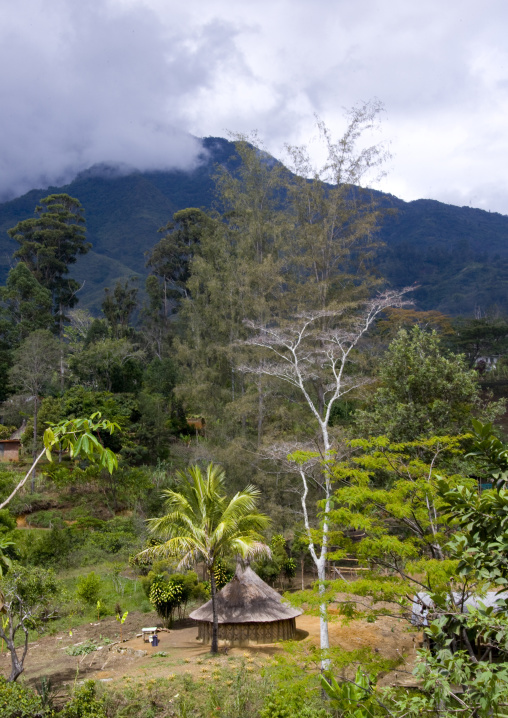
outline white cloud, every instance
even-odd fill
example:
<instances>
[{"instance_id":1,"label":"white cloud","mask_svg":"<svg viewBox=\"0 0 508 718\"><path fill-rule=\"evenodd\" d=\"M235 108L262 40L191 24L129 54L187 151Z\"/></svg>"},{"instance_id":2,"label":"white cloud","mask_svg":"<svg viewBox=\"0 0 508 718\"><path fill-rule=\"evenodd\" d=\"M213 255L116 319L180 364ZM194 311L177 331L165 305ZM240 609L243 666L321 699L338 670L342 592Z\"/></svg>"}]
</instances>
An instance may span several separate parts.
<instances>
[{"instance_id":1,"label":"white cloud","mask_svg":"<svg viewBox=\"0 0 508 718\"><path fill-rule=\"evenodd\" d=\"M304 143L315 131L313 113L319 114L337 135L344 127L343 108L378 96L387 107L384 135L390 140L394 155L389 176L382 187L406 199L428 197L508 212L508 183L505 170L508 160L508 53L505 48L508 7L502 0L492 0L484 7L470 0L408 2L404 0L314 0L245 0L241 3L230 0L194 0L188 4L169 0L87 0L86 4L65 0L23 0L3 11L0 90L7 100L0 111L3 150L0 159L0 190L19 192L47 179L56 180L97 161L120 161L140 167L188 166L194 160L196 147L189 135L224 135L227 129L246 133L256 128L270 150L279 156L283 142Z\"/></svg>"}]
</instances>

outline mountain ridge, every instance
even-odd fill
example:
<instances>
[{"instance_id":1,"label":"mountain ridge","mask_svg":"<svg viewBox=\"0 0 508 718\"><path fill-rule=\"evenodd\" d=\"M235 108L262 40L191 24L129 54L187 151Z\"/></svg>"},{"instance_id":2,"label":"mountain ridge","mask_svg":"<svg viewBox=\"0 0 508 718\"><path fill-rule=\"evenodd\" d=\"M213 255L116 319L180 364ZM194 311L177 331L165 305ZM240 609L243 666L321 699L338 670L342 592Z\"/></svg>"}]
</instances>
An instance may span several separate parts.
<instances>
[{"instance_id":1,"label":"mountain ridge","mask_svg":"<svg viewBox=\"0 0 508 718\"><path fill-rule=\"evenodd\" d=\"M63 192L78 198L85 208L88 241L92 242L92 250L72 267L71 275L85 284L80 293L80 306L96 310L100 307L104 288L130 276L138 276L141 281L147 274L145 254L161 238L157 231L168 222L176 211L191 206L209 209L213 204L214 188L212 176L217 163L234 170L238 164L233 143L223 138L203 138L202 163L190 170L144 171L116 168L105 163L81 172L67 185L32 190L18 198L0 204L0 281L4 282L18 244L5 233L20 220L33 216L35 207L44 195ZM384 244L377 257L378 270L392 286L421 285L414 295L417 305L423 309L437 309L452 314L470 314L479 306L484 310L495 307L508 313L508 216L475 208L450 205L431 199L419 199L405 202L394 195L373 191L390 210L379 228L380 241Z\"/></svg>"}]
</instances>

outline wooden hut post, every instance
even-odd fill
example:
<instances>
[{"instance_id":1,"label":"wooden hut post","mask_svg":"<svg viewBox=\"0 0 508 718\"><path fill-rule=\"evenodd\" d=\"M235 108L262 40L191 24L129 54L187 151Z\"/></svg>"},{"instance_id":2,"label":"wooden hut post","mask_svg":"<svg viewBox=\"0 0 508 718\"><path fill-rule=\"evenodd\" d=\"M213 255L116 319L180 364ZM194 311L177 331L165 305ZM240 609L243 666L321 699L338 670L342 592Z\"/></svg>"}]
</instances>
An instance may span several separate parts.
<instances>
[{"instance_id":1,"label":"wooden hut post","mask_svg":"<svg viewBox=\"0 0 508 718\"><path fill-rule=\"evenodd\" d=\"M211 652L214 653L218 653L218 619L216 601L216 585L214 572L213 565L210 569L210 574L211 596L212 605L213 621L212 635Z\"/></svg>"}]
</instances>

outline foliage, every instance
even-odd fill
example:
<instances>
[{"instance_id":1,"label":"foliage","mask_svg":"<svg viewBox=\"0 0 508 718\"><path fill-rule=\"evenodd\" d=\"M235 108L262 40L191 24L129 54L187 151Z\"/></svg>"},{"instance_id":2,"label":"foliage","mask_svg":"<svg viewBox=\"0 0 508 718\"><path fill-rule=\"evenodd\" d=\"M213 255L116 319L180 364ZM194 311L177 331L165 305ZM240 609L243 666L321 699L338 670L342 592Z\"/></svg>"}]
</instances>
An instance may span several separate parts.
<instances>
[{"instance_id":1,"label":"foliage","mask_svg":"<svg viewBox=\"0 0 508 718\"><path fill-rule=\"evenodd\" d=\"M107 718L106 709L104 699L98 699L94 681L87 681L85 685L75 690L72 698L65 706L61 714L62 718Z\"/></svg>"},{"instance_id":2,"label":"foliage","mask_svg":"<svg viewBox=\"0 0 508 718\"><path fill-rule=\"evenodd\" d=\"M95 572L91 572L86 576L82 576L78 579L78 583L76 591L76 594L79 599L89 604L95 604L100 597L102 584L100 577L95 574Z\"/></svg>"},{"instance_id":3,"label":"foliage","mask_svg":"<svg viewBox=\"0 0 508 718\"><path fill-rule=\"evenodd\" d=\"M97 650L98 646L93 640L88 640L78 645L68 646L65 650L66 653L71 656L82 656L87 655Z\"/></svg>"},{"instance_id":4,"label":"foliage","mask_svg":"<svg viewBox=\"0 0 508 718\"><path fill-rule=\"evenodd\" d=\"M295 576L296 570L296 561L287 555L287 542L282 534L274 534L270 542L271 556L263 558L255 563L254 568L260 577L269 584L274 585L278 579L284 578L289 581Z\"/></svg>"},{"instance_id":5,"label":"foliage","mask_svg":"<svg viewBox=\"0 0 508 718\"><path fill-rule=\"evenodd\" d=\"M8 627L0 627L0 636L6 643L11 655L11 668L10 681L15 681L24 670L24 661L27 656L29 631L34 629L42 631L49 620L56 615L56 608L55 603L60 591L60 586L53 572L39 567L24 567L16 563L0 581L0 592L3 598L3 610L9 620ZM19 630L24 634L24 643L16 645L16 635Z\"/></svg>"},{"instance_id":6,"label":"foliage","mask_svg":"<svg viewBox=\"0 0 508 718\"><path fill-rule=\"evenodd\" d=\"M30 271L24 262L20 262L10 270L4 287L0 287L0 301L2 305L0 312L0 333L10 346L16 347L34 331L48 328L52 323L51 309L52 303L51 292L40 284Z\"/></svg>"},{"instance_id":7,"label":"foliage","mask_svg":"<svg viewBox=\"0 0 508 718\"><path fill-rule=\"evenodd\" d=\"M331 470L340 487L336 490L331 518L342 534L337 540L343 551L338 550L336 557L342 558L344 550L354 550L361 561L373 562L404 574L405 563L425 557L443 559L443 546L452 530L442 511L442 503L436 471L460 453L466 437L441 436L411 442L391 443L387 437L364 440L358 439L350 442L351 447L363 452L348 462L337 462ZM353 547L348 537L348 529L362 530L363 540ZM471 486L476 482L454 475L450 480L454 486L465 481Z\"/></svg>"},{"instance_id":8,"label":"foliage","mask_svg":"<svg viewBox=\"0 0 508 718\"><path fill-rule=\"evenodd\" d=\"M164 491L166 516L149 520L150 531L163 542L159 545L146 550L141 554L157 557L171 556L180 558L179 567L186 567L200 559L204 561L210 575L214 623L212 643L212 652L218 652L215 601L216 585L213 571L217 559L236 553L246 558L268 550L261 540L260 531L269 524L268 517L258 512L255 505L260 492L250 485L229 500L224 493L225 473L210 463L205 476L197 465L178 475L182 483L180 492L169 490Z\"/></svg>"},{"instance_id":9,"label":"foliage","mask_svg":"<svg viewBox=\"0 0 508 718\"><path fill-rule=\"evenodd\" d=\"M161 573L154 577L150 587L149 600L154 606L159 616L164 620L164 624L168 627L172 624L174 612L181 603L183 598L183 593L182 584L177 580L172 580L172 576L168 581Z\"/></svg>"},{"instance_id":10,"label":"foliage","mask_svg":"<svg viewBox=\"0 0 508 718\"><path fill-rule=\"evenodd\" d=\"M345 718L371 718L374 714L375 699L373 695L373 690L371 680L359 667L354 679L350 681L345 681L339 684L332 675L325 676L321 675L320 677L322 688L330 698L332 707L336 710Z\"/></svg>"},{"instance_id":11,"label":"foliage","mask_svg":"<svg viewBox=\"0 0 508 718\"><path fill-rule=\"evenodd\" d=\"M40 284L51 292L54 314L61 332L65 318L64 309L74 306L77 301L76 292L80 288L77 281L66 276L69 272L69 265L75 263L78 255L86 254L92 245L85 242L85 222L81 203L67 194L53 194L40 200L35 210L37 217L20 221L16 226L8 230L8 235L18 242L20 247L13 256L22 260Z\"/></svg>"},{"instance_id":12,"label":"foliage","mask_svg":"<svg viewBox=\"0 0 508 718\"><path fill-rule=\"evenodd\" d=\"M117 456L109 449L104 447L97 435L101 431L111 434L121 427L107 419L101 419L101 412L95 412L88 418L80 418L64 420L50 426L44 433L44 443L48 460L52 459L52 450L56 447L60 451L69 452L70 458L88 458L91 462L95 461L101 466L105 467L111 474L118 465Z\"/></svg>"},{"instance_id":13,"label":"foliage","mask_svg":"<svg viewBox=\"0 0 508 718\"><path fill-rule=\"evenodd\" d=\"M327 718L330 714L323 708L317 708L306 705L304 697L290 688L279 689L267 697L264 705L259 714L261 718Z\"/></svg>"},{"instance_id":14,"label":"foliage","mask_svg":"<svg viewBox=\"0 0 508 718\"><path fill-rule=\"evenodd\" d=\"M144 351L133 344L128 338L105 338L73 354L70 359L70 367L78 382L85 387L98 391L125 391L129 392L138 391L141 385L142 373L142 361L145 355Z\"/></svg>"},{"instance_id":15,"label":"foliage","mask_svg":"<svg viewBox=\"0 0 508 718\"><path fill-rule=\"evenodd\" d=\"M391 343L382 361L379 373L380 386L375 393L370 404L366 410L357 411L355 417L358 428L364 434L380 434L389 436L392 441L410 441L422 437L446 434L459 434L469 426L471 412L480 408L480 400L476 374L468 368L462 357L448 354L443 350L441 339L435 331L428 332L415 325L411 330L401 329Z\"/></svg>"},{"instance_id":16,"label":"foliage","mask_svg":"<svg viewBox=\"0 0 508 718\"><path fill-rule=\"evenodd\" d=\"M496 480L498 488L503 488L508 480L508 445L501 441L493 427L492 423L482 424L480 421L472 419L472 423L474 439L474 447L468 456L477 457L480 464L480 468L491 478Z\"/></svg>"},{"instance_id":17,"label":"foliage","mask_svg":"<svg viewBox=\"0 0 508 718\"><path fill-rule=\"evenodd\" d=\"M4 718L44 718L50 714L45 710L42 699L34 690L17 683L9 682L2 676L0 676L0 715Z\"/></svg>"},{"instance_id":18,"label":"foliage","mask_svg":"<svg viewBox=\"0 0 508 718\"><path fill-rule=\"evenodd\" d=\"M337 501L332 515L339 525L361 528L364 534L359 544L348 543L345 530L338 542L371 564L372 572L354 583L330 582L328 595L330 600L340 591L354 593L356 606L344 604L343 621L362 617L375 621L378 615L403 616L417 625L423 625L431 647L421 651L415 669L419 689L408 694L393 690L373 691L359 679L354 682L365 691L364 712L357 715L417 716L424 712L447 717L460 713L483 718L492 715L504 715L508 700L508 637L506 618L508 603L502 594L494 605L482 600L486 591L493 588L505 589L508 582L506 520L508 513L508 496L501 482L495 489L478 494L475 481L453 476L442 478L436 472L437 450L460 451L460 439L438 438L392 445L385 436L375 440L355 442L368 453L353 459L362 470L338 464L335 475L346 486L336 492ZM343 700L341 708L345 715L359 709L355 686L331 681L328 689ZM476 425L477 438L474 455L492 456L489 428ZM322 599L302 594L314 607ZM376 571L376 567L389 569L389 576ZM384 486L379 486L379 471L384 473ZM362 601L361 597L369 597L371 602Z\"/></svg>"}]
</instances>

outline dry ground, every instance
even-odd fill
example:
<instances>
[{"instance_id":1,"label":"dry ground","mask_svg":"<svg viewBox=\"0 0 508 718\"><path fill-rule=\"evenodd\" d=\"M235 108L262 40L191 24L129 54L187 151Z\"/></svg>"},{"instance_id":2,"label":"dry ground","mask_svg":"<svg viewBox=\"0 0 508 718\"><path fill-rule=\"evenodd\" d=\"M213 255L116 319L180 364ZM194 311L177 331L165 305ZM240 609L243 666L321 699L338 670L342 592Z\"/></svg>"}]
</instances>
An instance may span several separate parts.
<instances>
[{"instance_id":1,"label":"dry ground","mask_svg":"<svg viewBox=\"0 0 508 718\"><path fill-rule=\"evenodd\" d=\"M162 677L185 672L206 677L211 667L243 655L254 669L284 649L282 644L269 644L229 649L228 656L224 654L210 662L209 648L197 641L197 628L190 618L177 622L171 631L159 633L160 645L154 648L135 635L144 627L154 625L155 614L131 612L123 628L124 643L119 642L119 625L112 617L74 629L71 636L67 633L42 637L30 645L25 664L25 679L32 683L46 675L54 686L62 686L87 678L109 682L128 677L141 679ZM415 683L410 674L415 655L415 648L421 637L414 633L408 633L405 624L389 618L381 618L375 623L356 621L347 626L338 621L330 624L330 643L348 651L368 646L390 660L402 656L405 662L398 670L387 674L379 683L388 684L409 685ZM298 640L319 644L319 621L317 617L303 615L297 618ZM83 656L70 656L64 651L67 647L81 644L87 640L92 640L102 648ZM0 672L7 676L10 670L10 655L4 651L0 656ZM111 639L113 643L104 643L104 639ZM166 656L153 656L162 652Z\"/></svg>"}]
</instances>

